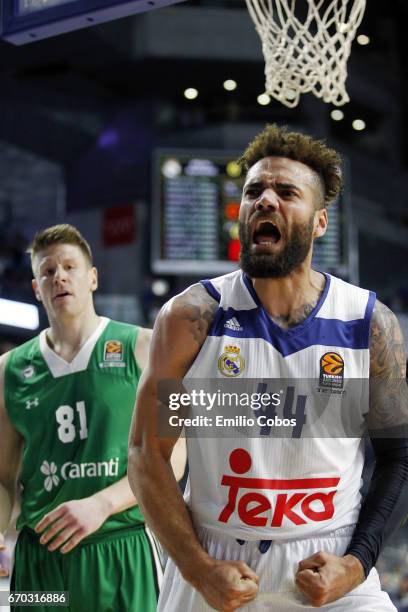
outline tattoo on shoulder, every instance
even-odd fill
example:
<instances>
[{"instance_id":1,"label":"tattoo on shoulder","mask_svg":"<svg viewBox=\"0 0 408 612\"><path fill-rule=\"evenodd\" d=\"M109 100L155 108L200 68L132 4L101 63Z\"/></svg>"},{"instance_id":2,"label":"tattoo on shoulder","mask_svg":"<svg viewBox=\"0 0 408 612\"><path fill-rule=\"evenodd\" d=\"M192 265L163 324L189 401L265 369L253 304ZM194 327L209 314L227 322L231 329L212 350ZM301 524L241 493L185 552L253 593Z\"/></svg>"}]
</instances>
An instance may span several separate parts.
<instances>
[{"instance_id":1,"label":"tattoo on shoulder","mask_svg":"<svg viewBox=\"0 0 408 612\"><path fill-rule=\"evenodd\" d=\"M405 378L406 370L406 354L404 340L396 317L390 309L380 302L376 301L371 321L370 336L370 367L372 376L381 376L389 378Z\"/></svg>"},{"instance_id":2,"label":"tattoo on shoulder","mask_svg":"<svg viewBox=\"0 0 408 612\"><path fill-rule=\"evenodd\" d=\"M406 370L406 358L404 340L397 319L389 308L377 301L375 305L371 322L370 334L370 405L368 423L372 431L398 427L403 436L407 430L408 422L408 390L405 378Z\"/></svg>"},{"instance_id":3,"label":"tattoo on shoulder","mask_svg":"<svg viewBox=\"0 0 408 612\"><path fill-rule=\"evenodd\" d=\"M190 332L194 340L201 346L204 342L213 319L218 308L218 303L215 299L211 297L202 285L197 284L179 296L178 300L180 312L182 317L188 320Z\"/></svg>"}]
</instances>

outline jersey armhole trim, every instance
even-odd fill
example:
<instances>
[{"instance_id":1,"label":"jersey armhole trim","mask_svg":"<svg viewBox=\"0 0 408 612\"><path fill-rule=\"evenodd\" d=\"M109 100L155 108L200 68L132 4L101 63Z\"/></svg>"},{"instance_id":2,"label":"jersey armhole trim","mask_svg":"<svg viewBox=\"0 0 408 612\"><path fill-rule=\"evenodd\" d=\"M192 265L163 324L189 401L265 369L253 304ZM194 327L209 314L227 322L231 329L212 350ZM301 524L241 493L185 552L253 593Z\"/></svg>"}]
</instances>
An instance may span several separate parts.
<instances>
[{"instance_id":1,"label":"jersey armhole trim","mask_svg":"<svg viewBox=\"0 0 408 612\"><path fill-rule=\"evenodd\" d=\"M134 335L132 342L132 351L131 351L134 363L136 367L138 379L139 381L142 373L142 369L139 364L135 354L136 350L136 347L140 332L141 328L139 325L134 325L135 330Z\"/></svg>"},{"instance_id":2,"label":"jersey armhole trim","mask_svg":"<svg viewBox=\"0 0 408 612\"><path fill-rule=\"evenodd\" d=\"M211 282L212 281L206 280L201 280L200 282L206 290L209 295L219 303L220 303L221 299L221 295L215 288Z\"/></svg>"},{"instance_id":3,"label":"jersey armhole trim","mask_svg":"<svg viewBox=\"0 0 408 612\"><path fill-rule=\"evenodd\" d=\"M3 405L9 419L13 423L12 415L9 409L9 405L11 404L11 399L9 396L9 390L11 386L10 384L7 384L7 379L10 373L9 369L14 356L13 355L13 351L11 351L4 365L3 382Z\"/></svg>"},{"instance_id":4,"label":"jersey armhole trim","mask_svg":"<svg viewBox=\"0 0 408 612\"><path fill-rule=\"evenodd\" d=\"M376 300L376 295L373 291L369 291L369 295L364 315L363 336L364 345L369 349L370 341L370 328L372 315Z\"/></svg>"}]
</instances>

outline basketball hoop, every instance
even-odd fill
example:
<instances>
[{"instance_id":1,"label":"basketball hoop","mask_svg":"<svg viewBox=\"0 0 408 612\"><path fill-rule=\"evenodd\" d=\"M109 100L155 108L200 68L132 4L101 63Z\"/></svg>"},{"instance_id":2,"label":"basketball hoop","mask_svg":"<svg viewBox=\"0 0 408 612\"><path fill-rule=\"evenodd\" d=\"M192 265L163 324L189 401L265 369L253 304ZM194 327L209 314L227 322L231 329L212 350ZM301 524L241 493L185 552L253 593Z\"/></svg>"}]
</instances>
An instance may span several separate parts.
<instances>
[{"instance_id":1,"label":"basketball hoop","mask_svg":"<svg viewBox=\"0 0 408 612\"><path fill-rule=\"evenodd\" d=\"M351 49L351 44L362 19L367 0L246 0L247 6L261 40L265 62L266 92L288 107L295 107L298 103L301 94L311 92L325 102L340 106L349 101L345 86L347 75L347 62Z\"/></svg>"}]
</instances>

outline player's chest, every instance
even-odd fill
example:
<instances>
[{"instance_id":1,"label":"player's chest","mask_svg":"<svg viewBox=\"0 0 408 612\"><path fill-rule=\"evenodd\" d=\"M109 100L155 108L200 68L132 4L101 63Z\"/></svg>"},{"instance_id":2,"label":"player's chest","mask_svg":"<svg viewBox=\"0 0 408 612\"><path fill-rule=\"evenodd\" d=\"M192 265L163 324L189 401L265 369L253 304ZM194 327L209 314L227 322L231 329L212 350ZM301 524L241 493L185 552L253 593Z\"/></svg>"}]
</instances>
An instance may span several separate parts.
<instances>
[{"instance_id":1,"label":"player's chest","mask_svg":"<svg viewBox=\"0 0 408 612\"><path fill-rule=\"evenodd\" d=\"M105 428L117 428L124 419L127 423L131 417L135 396L135 381L124 372L98 371L88 370L74 375L54 378L47 373L39 374L20 388L14 399L14 412L17 428L26 440L41 440L50 436L64 443L87 439L91 428L95 429L103 423Z\"/></svg>"},{"instance_id":2,"label":"player's chest","mask_svg":"<svg viewBox=\"0 0 408 612\"><path fill-rule=\"evenodd\" d=\"M219 337L209 337L195 362L193 372L193 377L230 379L247 378L306 378L319 380L322 386L341 386L345 378L365 378L368 374L368 368L367 351L338 346L319 344L304 346L297 339L284 343L275 343L258 338L234 338L226 336Z\"/></svg>"}]
</instances>

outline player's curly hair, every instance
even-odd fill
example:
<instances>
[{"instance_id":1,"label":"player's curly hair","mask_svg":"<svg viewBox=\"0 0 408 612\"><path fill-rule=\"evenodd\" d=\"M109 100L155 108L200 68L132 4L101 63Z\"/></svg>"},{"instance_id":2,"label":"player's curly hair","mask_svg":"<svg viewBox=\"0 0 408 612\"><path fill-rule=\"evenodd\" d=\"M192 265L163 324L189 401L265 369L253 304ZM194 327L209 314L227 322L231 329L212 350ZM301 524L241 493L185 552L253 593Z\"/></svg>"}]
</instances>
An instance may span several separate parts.
<instances>
[{"instance_id":1,"label":"player's curly hair","mask_svg":"<svg viewBox=\"0 0 408 612\"><path fill-rule=\"evenodd\" d=\"M310 136L291 131L285 126L281 127L276 124L270 124L251 141L242 156L237 163L246 171L261 159L270 156L286 157L302 163L314 170L321 179L324 196L324 205L327 206L337 198L341 191L343 182L341 169L342 161L340 154L326 145L324 141L315 139Z\"/></svg>"},{"instance_id":2,"label":"player's curly hair","mask_svg":"<svg viewBox=\"0 0 408 612\"><path fill-rule=\"evenodd\" d=\"M78 246L91 266L93 265L93 261L92 252L89 244L77 228L69 224L59 224L41 230L36 233L27 251L30 255L32 264L35 257L39 252L55 244L69 244Z\"/></svg>"}]
</instances>

